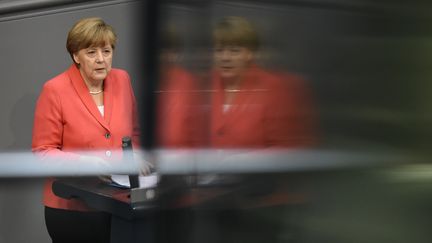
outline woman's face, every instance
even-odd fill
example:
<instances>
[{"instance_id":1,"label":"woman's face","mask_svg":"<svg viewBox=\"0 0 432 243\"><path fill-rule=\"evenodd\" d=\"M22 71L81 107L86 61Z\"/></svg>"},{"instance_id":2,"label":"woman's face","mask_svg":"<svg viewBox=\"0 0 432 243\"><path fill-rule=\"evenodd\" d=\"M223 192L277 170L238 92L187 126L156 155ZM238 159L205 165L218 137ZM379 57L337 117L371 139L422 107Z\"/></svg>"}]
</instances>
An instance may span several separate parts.
<instances>
[{"instance_id":1,"label":"woman's face","mask_svg":"<svg viewBox=\"0 0 432 243\"><path fill-rule=\"evenodd\" d=\"M220 72L222 79L235 79L240 77L244 71L249 65L253 57L253 53L247 48L239 46L215 46L214 57L216 67Z\"/></svg>"},{"instance_id":2,"label":"woman's face","mask_svg":"<svg viewBox=\"0 0 432 243\"><path fill-rule=\"evenodd\" d=\"M82 75L85 80L89 82L96 83L104 80L110 71L112 66L113 49L110 44L108 44L102 47L91 47L79 50L78 52L73 55L75 62L79 64L79 68Z\"/></svg>"}]
</instances>

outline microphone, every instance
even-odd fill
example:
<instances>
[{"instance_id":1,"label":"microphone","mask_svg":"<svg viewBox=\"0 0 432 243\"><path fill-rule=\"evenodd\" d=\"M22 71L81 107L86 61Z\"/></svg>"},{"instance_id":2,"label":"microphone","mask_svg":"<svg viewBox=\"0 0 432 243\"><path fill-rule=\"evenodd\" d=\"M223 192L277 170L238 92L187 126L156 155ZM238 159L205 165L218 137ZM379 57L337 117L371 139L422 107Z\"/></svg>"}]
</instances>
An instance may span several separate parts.
<instances>
[{"instance_id":1,"label":"microphone","mask_svg":"<svg viewBox=\"0 0 432 243\"><path fill-rule=\"evenodd\" d=\"M132 141L130 137L127 136L122 138L122 144L123 158L123 162L128 163L133 163L134 161L132 146ZM138 188L139 186L139 182L138 175L136 174L134 175L129 175L129 180L131 189L132 188Z\"/></svg>"}]
</instances>

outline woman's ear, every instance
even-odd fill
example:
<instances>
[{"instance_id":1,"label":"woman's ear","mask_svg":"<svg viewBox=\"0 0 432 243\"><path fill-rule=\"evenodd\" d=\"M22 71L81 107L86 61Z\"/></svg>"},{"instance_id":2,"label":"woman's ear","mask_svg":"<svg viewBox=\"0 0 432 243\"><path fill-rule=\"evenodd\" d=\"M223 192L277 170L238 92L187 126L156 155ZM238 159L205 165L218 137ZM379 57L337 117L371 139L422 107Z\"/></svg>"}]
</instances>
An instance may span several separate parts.
<instances>
[{"instance_id":1,"label":"woman's ear","mask_svg":"<svg viewBox=\"0 0 432 243\"><path fill-rule=\"evenodd\" d=\"M255 57L255 53L251 50L247 49L248 52L246 58L248 62L249 62L253 61Z\"/></svg>"},{"instance_id":2,"label":"woman's ear","mask_svg":"<svg viewBox=\"0 0 432 243\"><path fill-rule=\"evenodd\" d=\"M75 52L72 56L75 63L79 65L80 64L78 56Z\"/></svg>"}]
</instances>

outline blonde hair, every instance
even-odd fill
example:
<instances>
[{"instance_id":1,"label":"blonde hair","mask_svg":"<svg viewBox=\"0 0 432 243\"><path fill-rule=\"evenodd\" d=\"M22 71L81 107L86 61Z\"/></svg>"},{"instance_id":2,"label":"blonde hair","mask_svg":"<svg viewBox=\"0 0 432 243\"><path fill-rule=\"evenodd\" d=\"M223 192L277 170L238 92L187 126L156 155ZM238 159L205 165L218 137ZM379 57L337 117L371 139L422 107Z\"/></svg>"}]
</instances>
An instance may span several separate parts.
<instances>
[{"instance_id":1,"label":"blonde hair","mask_svg":"<svg viewBox=\"0 0 432 243\"><path fill-rule=\"evenodd\" d=\"M73 60L73 54L81 50L89 47L104 46L108 43L114 49L117 41L117 37L113 28L109 25L104 22L101 18L97 17L93 17L91 18L85 18L80 20L76 22L69 32L67 38L66 47Z\"/></svg>"},{"instance_id":2,"label":"blonde hair","mask_svg":"<svg viewBox=\"0 0 432 243\"><path fill-rule=\"evenodd\" d=\"M236 45L240 46L245 47L255 52L259 47L258 35L251 23L248 22L245 18L234 16L230 16L222 19L215 27L213 32L214 44L217 45L227 46L228 45Z\"/></svg>"}]
</instances>

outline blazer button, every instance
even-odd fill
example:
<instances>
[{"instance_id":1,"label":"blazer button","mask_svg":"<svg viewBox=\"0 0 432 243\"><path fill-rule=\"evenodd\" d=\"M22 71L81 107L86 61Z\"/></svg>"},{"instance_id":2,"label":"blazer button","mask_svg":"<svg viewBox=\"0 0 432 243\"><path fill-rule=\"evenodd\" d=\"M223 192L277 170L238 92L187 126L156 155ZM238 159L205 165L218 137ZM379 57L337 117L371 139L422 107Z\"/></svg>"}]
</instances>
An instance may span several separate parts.
<instances>
[{"instance_id":1,"label":"blazer button","mask_svg":"<svg viewBox=\"0 0 432 243\"><path fill-rule=\"evenodd\" d=\"M111 150L110 152L109 150L105 152L106 156L109 157L110 157L112 153L111 154Z\"/></svg>"},{"instance_id":2,"label":"blazer button","mask_svg":"<svg viewBox=\"0 0 432 243\"><path fill-rule=\"evenodd\" d=\"M105 136L106 139L108 139L112 136L111 135L110 133L106 133Z\"/></svg>"}]
</instances>

